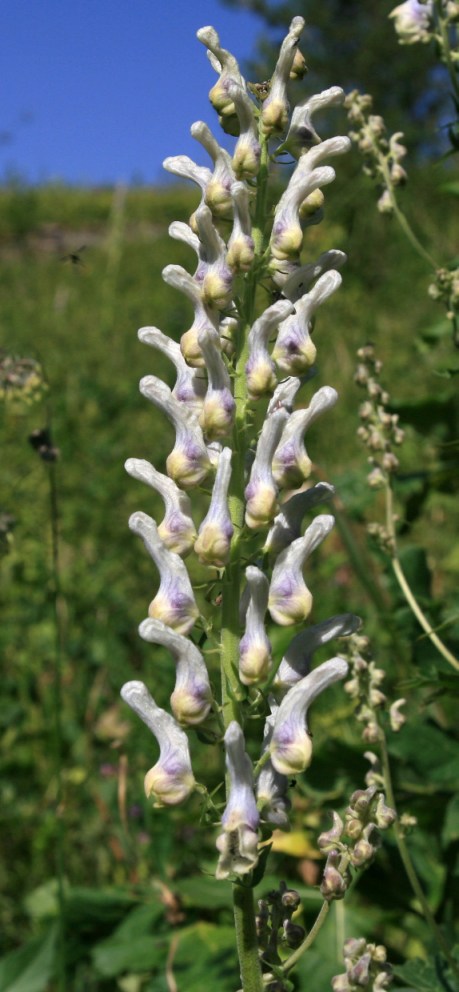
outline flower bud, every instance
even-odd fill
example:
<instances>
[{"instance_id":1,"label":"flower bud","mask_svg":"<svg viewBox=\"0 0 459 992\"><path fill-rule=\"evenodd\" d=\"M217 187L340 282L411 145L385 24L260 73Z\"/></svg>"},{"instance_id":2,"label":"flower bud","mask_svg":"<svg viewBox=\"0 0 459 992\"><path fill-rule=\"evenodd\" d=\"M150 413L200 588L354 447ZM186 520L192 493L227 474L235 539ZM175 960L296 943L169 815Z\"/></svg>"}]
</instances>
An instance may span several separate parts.
<instances>
[{"instance_id":1,"label":"flower bud","mask_svg":"<svg viewBox=\"0 0 459 992\"><path fill-rule=\"evenodd\" d=\"M340 854L336 851L332 851L328 856L320 888L321 894L326 901L331 901L343 898L347 888L347 879L342 875L338 869L338 865L340 861Z\"/></svg>"},{"instance_id":2,"label":"flower bud","mask_svg":"<svg viewBox=\"0 0 459 992\"><path fill-rule=\"evenodd\" d=\"M338 848L344 829L344 825L342 819L336 811L332 811L333 825L331 829L320 834L317 842L319 847L325 854Z\"/></svg>"},{"instance_id":3,"label":"flower bud","mask_svg":"<svg viewBox=\"0 0 459 992\"><path fill-rule=\"evenodd\" d=\"M382 830L386 829L394 823L396 819L396 811L385 804L385 798L383 793L379 793L377 800L377 804L373 816L374 816L374 820L378 828Z\"/></svg>"}]
</instances>

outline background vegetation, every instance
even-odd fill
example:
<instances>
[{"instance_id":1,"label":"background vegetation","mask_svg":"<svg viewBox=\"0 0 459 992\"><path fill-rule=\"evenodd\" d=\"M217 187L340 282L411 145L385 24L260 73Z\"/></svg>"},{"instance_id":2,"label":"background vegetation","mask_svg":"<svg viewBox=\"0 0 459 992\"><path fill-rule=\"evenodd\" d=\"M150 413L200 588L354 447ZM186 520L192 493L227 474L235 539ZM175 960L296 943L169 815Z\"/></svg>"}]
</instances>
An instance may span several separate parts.
<instances>
[{"instance_id":1,"label":"background vegetation","mask_svg":"<svg viewBox=\"0 0 459 992\"><path fill-rule=\"evenodd\" d=\"M0 327L5 354L39 361L47 389L19 392L4 380L1 431L3 482L0 512L2 611L0 638L4 667L1 691L2 786L0 825L3 840L0 989L16 992L58 989L138 992L197 992L205 986L231 992L237 987L229 885L214 882L215 839L191 802L169 813L150 809L143 797L142 778L154 755L145 752L145 736L118 699L121 683L142 674L162 704L173 687L169 658L140 641L135 631L155 590L156 572L128 531L127 518L135 508L156 514L156 501L123 472L123 461L134 455L161 464L170 447L169 427L136 391L137 379L148 373L171 375L158 355L137 343L136 328L153 323L177 338L190 324L188 305L159 279L166 262L192 263L184 246L167 238L171 219L188 219L196 198L182 187L81 190L55 186L31 190L14 179L0 191ZM407 434L396 484L403 564L419 600L451 649L459 649L459 616L455 594L459 569L457 445L459 413L455 374L459 365L441 308L426 295L430 272L405 242L393 219L378 214L357 157L350 156L328 196L326 222L310 229L305 243L309 259L332 245L349 253L343 288L323 309L315 332L320 358L316 380L303 389L303 401L323 383L336 386L340 403L308 436L315 477L336 485L338 529L308 569L315 600L313 622L348 609L362 616L389 698L407 697L407 725L389 740L399 809L419 818L409 841L413 860L435 916L449 938L454 924L459 832L459 801L454 798L459 750L454 725L458 679L419 628L392 577L384 554L369 542L366 524L381 517L379 497L368 488L366 454L356 435L361 394L353 380L357 348L371 339L384 363L383 378ZM297 987L312 973L311 992L322 992L341 968L341 945L345 936L363 936L386 945L397 970L397 986L429 992L451 989L437 968L428 929L408 884L392 837L385 837L384 846L344 903L335 903L327 929L299 967ZM262 881L260 895L283 878L302 894L306 926L318 909L321 862L316 835L328 826L327 809L344 809L353 789L363 787L368 765L352 702L338 691L313 713L315 761L301 783L292 833L279 838L271 864L278 874ZM448 172L418 167L402 196L415 228L447 258L454 254L454 205L458 190ZM47 426L60 453L57 462L42 460L27 438ZM53 566L52 522L59 518L59 569ZM217 786L220 773L208 748L206 774ZM65 926L57 926L63 905Z\"/></svg>"}]
</instances>

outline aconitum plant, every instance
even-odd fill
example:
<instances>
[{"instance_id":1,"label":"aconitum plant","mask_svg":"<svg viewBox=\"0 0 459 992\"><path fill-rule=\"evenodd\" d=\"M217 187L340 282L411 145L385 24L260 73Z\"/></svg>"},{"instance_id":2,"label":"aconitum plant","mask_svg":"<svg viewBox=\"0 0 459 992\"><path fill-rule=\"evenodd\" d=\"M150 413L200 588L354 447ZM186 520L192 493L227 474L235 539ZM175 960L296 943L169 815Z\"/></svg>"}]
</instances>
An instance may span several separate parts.
<instances>
[{"instance_id":1,"label":"aconitum plant","mask_svg":"<svg viewBox=\"0 0 459 992\"><path fill-rule=\"evenodd\" d=\"M311 335L318 310L340 286L344 252L331 249L314 259L302 258L305 231L323 217L324 188L336 178L329 161L346 153L351 143L345 135L321 140L313 124L314 115L342 103L345 94L336 86L301 100L291 114L288 95L289 79L305 75L305 63L298 46L305 21L295 16L285 38L270 83L246 84L235 58L221 46L217 32L210 26L197 31L218 79L208 95L224 131L235 138L232 154L222 147L207 124L196 121L190 131L209 156L209 166L200 166L183 154L165 159L166 171L196 183L201 198L188 223L174 222L169 234L188 245L198 258L193 276L180 265L167 264L162 278L191 302L195 318L177 343L155 326L140 329L139 340L166 355L177 371L173 389L151 374L141 380L140 391L175 428L175 443L163 466L154 466L142 458L129 458L126 471L159 493L164 503L164 518L158 523L141 510L131 515L130 528L141 537L159 573L159 585L138 632L143 639L168 650L177 671L169 712L154 702L155 687L136 680L123 685L122 696L159 742L159 758L145 776L145 792L157 808L184 803L196 791L215 824L215 883L233 885L236 936L243 992L289 988L288 972L310 939L291 917L298 907L297 894L284 886L254 907L253 887L262 877L269 839L274 829L288 830L293 780L310 766L313 750L307 714L317 696L348 676L348 662L337 654L314 667L314 651L335 638L352 634L359 628L359 618L347 613L327 619L315 605L316 623L307 623L314 599L305 577L309 559L333 529L333 515L315 511L334 494L331 484L311 479L312 465L305 440L309 427L338 401L335 389L326 385L314 392L312 373L316 357L316 334ZM375 854L375 834L393 821L382 794L374 786L353 795L346 829L340 819L318 845L328 857L321 889L325 905L345 894L352 868L359 868ZM196 781L188 744L195 729L222 752L222 792L209 796L205 783ZM272 625L291 629L290 643L281 657L272 648ZM194 588L184 559L195 557L206 572L205 588ZM274 208L272 189L279 176L278 161L291 166L286 187ZM257 742L251 728L262 725L265 731Z\"/></svg>"}]
</instances>

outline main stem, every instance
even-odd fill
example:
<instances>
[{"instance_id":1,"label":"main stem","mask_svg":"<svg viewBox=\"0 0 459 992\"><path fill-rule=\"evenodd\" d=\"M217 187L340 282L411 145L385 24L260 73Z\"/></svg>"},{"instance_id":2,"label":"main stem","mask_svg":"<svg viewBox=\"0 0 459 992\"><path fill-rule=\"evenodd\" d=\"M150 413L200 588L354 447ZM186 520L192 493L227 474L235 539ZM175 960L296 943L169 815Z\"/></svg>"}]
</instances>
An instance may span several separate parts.
<instances>
[{"instance_id":1,"label":"main stem","mask_svg":"<svg viewBox=\"0 0 459 992\"><path fill-rule=\"evenodd\" d=\"M262 145L262 157L258 178L253 235L255 246L255 258L251 269L244 277L244 286L240 308L241 324L236 344L234 379L235 418L233 433L233 461L228 504L234 531L229 562L224 574L222 589L221 672L222 680L222 709L225 728L233 720L240 722L239 703L241 688L238 677L239 641L242 634L239 617L244 517L245 464L250 440L247 419L248 396L245 369L248 357L248 333L253 322L258 273L263 247L263 223L265 215L268 174L268 148L265 140ZM251 888L236 881L233 885L234 918L243 992L263 992L264 987L257 939L253 893Z\"/></svg>"}]
</instances>

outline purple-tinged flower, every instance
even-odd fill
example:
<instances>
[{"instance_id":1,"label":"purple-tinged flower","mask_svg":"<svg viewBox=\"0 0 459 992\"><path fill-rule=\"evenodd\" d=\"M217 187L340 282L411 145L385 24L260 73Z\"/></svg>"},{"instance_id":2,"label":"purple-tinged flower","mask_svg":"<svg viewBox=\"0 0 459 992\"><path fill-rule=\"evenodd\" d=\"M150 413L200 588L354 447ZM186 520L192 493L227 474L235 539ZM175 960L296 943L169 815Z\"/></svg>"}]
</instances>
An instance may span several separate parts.
<instances>
[{"instance_id":1,"label":"purple-tinged flower","mask_svg":"<svg viewBox=\"0 0 459 992\"><path fill-rule=\"evenodd\" d=\"M238 134L239 128L235 120L236 109L231 91L231 87L235 84L244 87L244 80L240 72L237 60L231 53L221 47L219 35L212 26L206 26L198 30L197 35L198 40L207 47L209 60L213 68L219 75L219 80L211 89L209 93L209 99L212 105L219 115L221 127L230 134Z\"/></svg>"},{"instance_id":2,"label":"purple-tinged flower","mask_svg":"<svg viewBox=\"0 0 459 992\"><path fill-rule=\"evenodd\" d=\"M278 828L285 830L289 830L289 823L288 814L291 804L287 796L289 782L288 777L275 770L270 757L262 768L256 780L256 789L257 805L260 811L261 820L271 824ZM262 752L262 757L270 748L278 706L274 700L270 699L271 712L265 722Z\"/></svg>"},{"instance_id":3,"label":"purple-tinged flower","mask_svg":"<svg viewBox=\"0 0 459 992\"><path fill-rule=\"evenodd\" d=\"M216 845L220 855L216 872L217 879L224 879L233 874L242 875L251 871L258 861L258 835L259 815L254 794L252 764L246 752L243 731L237 722L233 721L228 726L224 739L226 754L226 766L229 779L229 792L227 804L222 817L222 830L217 839Z\"/></svg>"},{"instance_id":4,"label":"purple-tinged flower","mask_svg":"<svg viewBox=\"0 0 459 992\"><path fill-rule=\"evenodd\" d=\"M150 604L148 612L151 617L159 620L179 633L186 634L191 630L199 613L186 567L179 556L166 548L159 536L155 522L146 514L139 511L131 515L129 522L130 529L141 537L149 554L153 559L160 574L160 585L156 595Z\"/></svg>"},{"instance_id":5,"label":"purple-tinged flower","mask_svg":"<svg viewBox=\"0 0 459 992\"><path fill-rule=\"evenodd\" d=\"M313 325L312 321L316 309L338 289L342 281L341 274L333 269L321 275L311 290L296 301L294 313L286 318L280 326L276 342L271 356L281 372L288 375L298 375L308 370L314 362L316 355L316 348L310 336Z\"/></svg>"},{"instance_id":6,"label":"purple-tinged flower","mask_svg":"<svg viewBox=\"0 0 459 992\"><path fill-rule=\"evenodd\" d=\"M249 208L248 191L244 183L236 181L231 188L234 215L233 228L228 243L228 248L226 258L227 264L236 272L248 271L253 261L254 255L254 244L251 232L252 228Z\"/></svg>"},{"instance_id":7,"label":"purple-tinged flower","mask_svg":"<svg viewBox=\"0 0 459 992\"><path fill-rule=\"evenodd\" d=\"M173 397L169 387L155 376L146 376L140 382L140 391L147 399L164 412L173 423L176 433L176 439L174 447L166 461L166 466L169 476L185 487L191 487L200 483L209 473L211 466L201 428L195 416Z\"/></svg>"},{"instance_id":8,"label":"purple-tinged flower","mask_svg":"<svg viewBox=\"0 0 459 992\"><path fill-rule=\"evenodd\" d=\"M388 16L394 19L394 27L401 44L428 43L432 37L432 29L433 3L429 0L425 3L418 2L418 0L406 0L406 2L400 4L393 9Z\"/></svg>"},{"instance_id":9,"label":"purple-tinged flower","mask_svg":"<svg viewBox=\"0 0 459 992\"><path fill-rule=\"evenodd\" d=\"M272 393L277 384L277 378L275 365L268 351L268 342L273 330L279 326L280 322L293 312L293 305L286 300L279 300L266 309L263 313L254 323L248 335L249 357L245 368L249 397L256 400L267 393Z\"/></svg>"},{"instance_id":10,"label":"purple-tinged flower","mask_svg":"<svg viewBox=\"0 0 459 992\"><path fill-rule=\"evenodd\" d=\"M265 630L264 621L267 607L269 584L268 579L260 569L255 566L248 566L245 573L250 596L245 619L245 631L239 646L239 675L242 682L246 685L255 685L264 680L268 674L272 659L270 642Z\"/></svg>"},{"instance_id":11,"label":"purple-tinged flower","mask_svg":"<svg viewBox=\"0 0 459 992\"><path fill-rule=\"evenodd\" d=\"M188 495L180 489L172 479L160 473L147 461L142 459L130 458L125 462L125 469L131 476L145 483L160 494L165 504L165 515L158 527L158 535L168 549L183 557L192 550L196 536L196 530L191 515L191 504Z\"/></svg>"},{"instance_id":12,"label":"purple-tinged flower","mask_svg":"<svg viewBox=\"0 0 459 992\"><path fill-rule=\"evenodd\" d=\"M281 408L275 412L265 420L257 445L255 457L252 466L248 485L245 490L246 507L245 520L248 527L255 529L269 525L278 510L278 490L272 475L272 459L288 416L286 411Z\"/></svg>"},{"instance_id":13,"label":"purple-tinged flower","mask_svg":"<svg viewBox=\"0 0 459 992\"><path fill-rule=\"evenodd\" d=\"M269 594L268 607L273 621L283 626L288 626L301 622L306 619L310 612L312 605L312 595L307 587L303 577L302 571L305 561L328 534L333 526L334 518L330 515L318 515L307 529L304 535L296 540L279 554L273 569Z\"/></svg>"},{"instance_id":14,"label":"purple-tinged flower","mask_svg":"<svg viewBox=\"0 0 459 992\"><path fill-rule=\"evenodd\" d=\"M252 179L258 174L261 154L261 148L258 138L258 128L254 110L254 105L245 88L233 82L229 88L229 93L233 101L239 124L239 134L232 160L234 172L238 179Z\"/></svg>"},{"instance_id":15,"label":"purple-tinged flower","mask_svg":"<svg viewBox=\"0 0 459 992\"><path fill-rule=\"evenodd\" d=\"M315 190L333 181L335 177L334 169L328 166L316 168L328 156L342 154L350 149L350 140L344 136L337 136L322 142L302 155L275 210L270 246L271 252L276 260L297 260L302 246L303 233L299 217L300 204Z\"/></svg>"},{"instance_id":16,"label":"purple-tinged flower","mask_svg":"<svg viewBox=\"0 0 459 992\"><path fill-rule=\"evenodd\" d=\"M198 343L198 336L201 331L208 328L213 331L218 329L217 312L212 310L203 303L199 282L192 277L185 269L178 265L168 265L163 269L162 276L166 283L184 294L192 303L194 310L194 320L192 326L181 336L180 345L183 356L191 366L201 367L206 365Z\"/></svg>"},{"instance_id":17,"label":"purple-tinged flower","mask_svg":"<svg viewBox=\"0 0 459 992\"><path fill-rule=\"evenodd\" d=\"M301 525L307 511L315 506L332 498L335 490L333 486L327 483L319 482L314 486L297 493L292 496L285 502L281 504L279 513L274 520L273 525L268 534L263 551L276 555L294 541L301 536Z\"/></svg>"},{"instance_id":18,"label":"purple-tinged flower","mask_svg":"<svg viewBox=\"0 0 459 992\"><path fill-rule=\"evenodd\" d=\"M334 638L348 636L356 632L361 626L361 619L350 612L341 615L337 615L301 631L291 642L279 666L274 684L275 689L286 690L301 680L309 672L314 653L317 649Z\"/></svg>"},{"instance_id":19,"label":"purple-tinged flower","mask_svg":"<svg viewBox=\"0 0 459 992\"><path fill-rule=\"evenodd\" d=\"M186 637L157 620L148 618L139 625L139 634L147 642L162 645L170 651L176 664L176 679L174 691L171 697L171 708L176 719L180 724L195 725L206 719L211 706L212 696L207 669L202 655L198 648Z\"/></svg>"},{"instance_id":20,"label":"purple-tinged flower","mask_svg":"<svg viewBox=\"0 0 459 992\"><path fill-rule=\"evenodd\" d=\"M201 291L203 302L207 307L223 310L230 306L232 298L233 278L233 273L226 260L226 245L213 225L211 209L203 203L194 214L200 243L199 254L201 262L198 272L201 285Z\"/></svg>"},{"instance_id":21,"label":"purple-tinged flower","mask_svg":"<svg viewBox=\"0 0 459 992\"><path fill-rule=\"evenodd\" d=\"M155 327L143 327L138 332L138 337L141 342L155 348L166 356L175 366L177 375L175 384L172 390L172 396L181 403L185 404L192 412L199 414L203 403L203 399L207 385L206 377L200 369L188 365L177 342L168 337Z\"/></svg>"},{"instance_id":22,"label":"purple-tinged flower","mask_svg":"<svg viewBox=\"0 0 459 992\"><path fill-rule=\"evenodd\" d=\"M320 893L327 902L344 898L350 879L347 875L340 873L339 866L341 859L341 854L337 850L329 852L324 872L322 882L320 886ZM342 992L348 988L352 992L352 986L340 985L333 984L334 992L341 988Z\"/></svg>"},{"instance_id":23,"label":"purple-tinged flower","mask_svg":"<svg viewBox=\"0 0 459 992\"><path fill-rule=\"evenodd\" d=\"M160 749L159 761L145 775L145 791L148 798L153 797L157 806L168 805L176 805L186 800L195 787L195 780L193 775L187 737L174 718L155 703L145 684L140 681L130 681L122 686L121 695L123 699L143 721L157 739Z\"/></svg>"},{"instance_id":24,"label":"purple-tinged flower","mask_svg":"<svg viewBox=\"0 0 459 992\"><path fill-rule=\"evenodd\" d=\"M280 441L273 458L273 477L278 486L284 488L294 488L300 486L310 476L312 464L305 447L303 438L305 433L318 417L333 406L338 398L338 394L332 387L324 386L314 394L308 407L292 413L283 430Z\"/></svg>"},{"instance_id":25,"label":"purple-tinged flower","mask_svg":"<svg viewBox=\"0 0 459 992\"><path fill-rule=\"evenodd\" d=\"M212 212L213 216L219 219L232 219L232 208L231 187L236 179L232 166L231 158L228 152L220 146L208 127L204 122L198 121L191 126L191 134L205 149L214 162L214 170L206 188L205 202Z\"/></svg>"},{"instance_id":26,"label":"purple-tinged flower","mask_svg":"<svg viewBox=\"0 0 459 992\"><path fill-rule=\"evenodd\" d=\"M263 103L261 115L262 129L264 134L270 136L274 134L280 134L285 131L288 124L289 105L287 97L287 87L299 41L305 23L302 17L298 16L293 18L288 33L281 46L278 59L270 84L270 90L269 95Z\"/></svg>"},{"instance_id":27,"label":"purple-tinged flower","mask_svg":"<svg viewBox=\"0 0 459 992\"><path fill-rule=\"evenodd\" d=\"M218 332L209 328L205 328L198 334L198 342L205 361L208 378L208 386L199 420L206 437L210 440L226 435L231 429L234 417L235 403L231 389L231 381L222 355L220 338Z\"/></svg>"},{"instance_id":28,"label":"purple-tinged flower","mask_svg":"<svg viewBox=\"0 0 459 992\"><path fill-rule=\"evenodd\" d=\"M335 657L317 667L287 692L281 702L277 711L270 748L272 765L280 773L286 775L295 775L305 770L310 763L312 755L312 742L307 727L307 715L309 707L318 695L336 681L343 679L348 671L348 664L341 658Z\"/></svg>"},{"instance_id":29,"label":"purple-tinged flower","mask_svg":"<svg viewBox=\"0 0 459 992\"><path fill-rule=\"evenodd\" d=\"M324 832L319 835L317 843L321 851L325 853L329 853L341 847L341 838L344 831L344 824L342 819L336 811L332 811L333 825L329 830Z\"/></svg>"},{"instance_id":30,"label":"purple-tinged flower","mask_svg":"<svg viewBox=\"0 0 459 992\"><path fill-rule=\"evenodd\" d=\"M207 514L200 527L194 549L200 561L204 564L216 567L223 567L228 559L232 535L234 530L228 507L228 489L231 476L231 464L232 450L227 447L220 452L210 505Z\"/></svg>"},{"instance_id":31,"label":"purple-tinged flower","mask_svg":"<svg viewBox=\"0 0 459 992\"><path fill-rule=\"evenodd\" d=\"M339 87L335 86L307 98L296 105L293 111L290 126L285 141L281 147L286 149L297 159L314 145L320 144L321 140L312 123L312 116L318 111L334 106L342 104L344 100L344 91Z\"/></svg>"},{"instance_id":32,"label":"purple-tinged flower","mask_svg":"<svg viewBox=\"0 0 459 992\"><path fill-rule=\"evenodd\" d=\"M389 710L390 722L391 728L393 732L398 732L406 721L406 716L400 712L401 707L406 704L406 698L400 698L391 705Z\"/></svg>"},{"instance_id":33,"label":"purple-tinged flower","mask_svg":"<svg viewBox=\"0 0 459 992\"><path fill-rule=\"evenodd\" d=\"M163 163L163 168L167 171L181 178L189 179L197 184L201 190L201 203L204 203L205 194L209 183L212 177L212 171L206 167L199 166L195 163L188 156L182 155L166 158ZM190 218L190 226L196 234L195 216L194 212Z\"/></svg>"}]
</instances>

